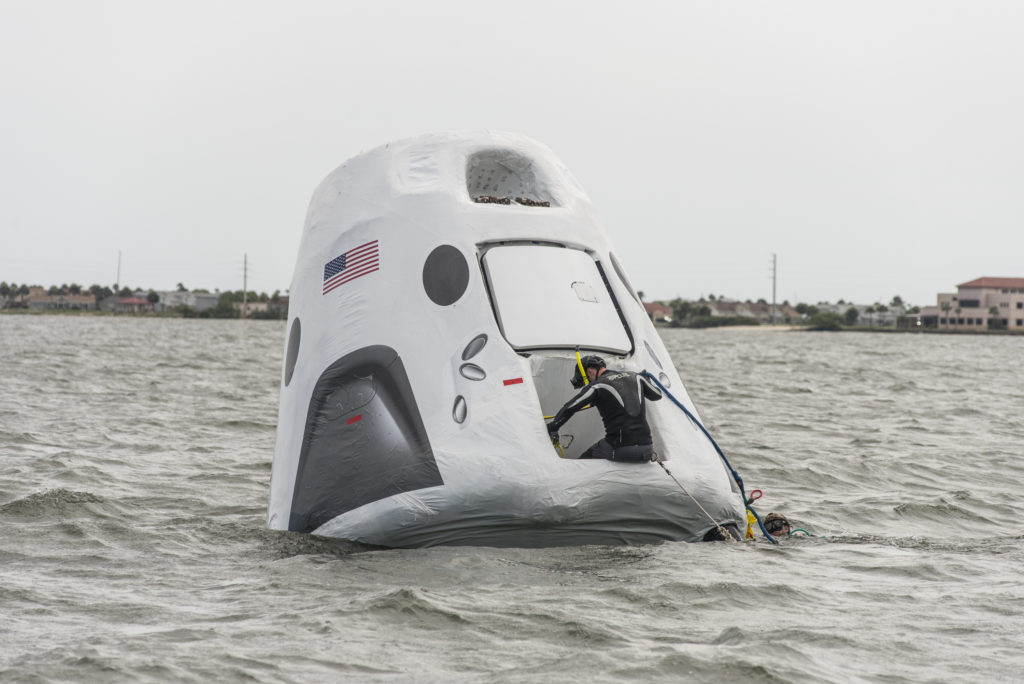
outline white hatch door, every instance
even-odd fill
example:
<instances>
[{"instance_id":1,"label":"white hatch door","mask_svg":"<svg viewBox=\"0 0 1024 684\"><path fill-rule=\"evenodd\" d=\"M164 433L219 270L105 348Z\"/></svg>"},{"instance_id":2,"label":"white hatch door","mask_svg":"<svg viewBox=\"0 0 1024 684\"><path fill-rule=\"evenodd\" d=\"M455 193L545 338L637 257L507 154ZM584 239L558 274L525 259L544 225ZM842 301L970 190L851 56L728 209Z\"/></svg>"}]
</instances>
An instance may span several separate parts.
<instances>
[{"instance_id":1,"label":"white hatch door","mask_svg":"<svg viewBox=\"0 0 1024 684\"><path fill-rule=\"evenodd\" d=\"M517 350L545 348L585 348L624 354L631 350L631 342L609 291L593 258L584 252L567 248L533 245L512 245L493 248L486 252L482 261L490 286L497 319L507 341Z\"/></svg>"}]
</instances>

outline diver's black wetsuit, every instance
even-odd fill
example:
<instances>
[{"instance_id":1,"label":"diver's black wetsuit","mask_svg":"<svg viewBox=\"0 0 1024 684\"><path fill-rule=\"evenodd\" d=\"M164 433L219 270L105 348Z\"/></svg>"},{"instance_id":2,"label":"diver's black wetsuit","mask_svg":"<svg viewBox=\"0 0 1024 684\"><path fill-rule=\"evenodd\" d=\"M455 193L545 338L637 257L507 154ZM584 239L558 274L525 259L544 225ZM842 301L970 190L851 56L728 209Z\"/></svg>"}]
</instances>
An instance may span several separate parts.
<instances>
[{"instance_id":1,"label":"diver's black wetsuit","mask_svg":"<svg viewBox=\"0 0 1024 684\"><path fill-rule=\"evenodd\" d=\"M579 410L590 403L596 406L604 422L606 436L583 453L580 458L603 458L611 460L636 461L651 461L654 455L651 433L646 418L646 400L660 400L662 392L646 377L629 371L605 371L563 406L548 425L548 431L553 434Z\"/></svg>"}]
</instances>

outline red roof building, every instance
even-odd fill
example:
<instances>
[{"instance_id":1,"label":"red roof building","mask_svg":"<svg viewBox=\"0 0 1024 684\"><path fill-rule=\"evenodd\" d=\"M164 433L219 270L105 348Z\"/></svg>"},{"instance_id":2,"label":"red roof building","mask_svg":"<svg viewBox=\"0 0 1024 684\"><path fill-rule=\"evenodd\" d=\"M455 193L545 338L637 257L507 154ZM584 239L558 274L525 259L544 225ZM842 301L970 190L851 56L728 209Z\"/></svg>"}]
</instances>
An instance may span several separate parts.
<instances>
[{"instance_id":1,"label":"red roof building","mask_svg":"<svg viewBox=\"0 0 1024 684\"><path fill-rule=\"evenodd\" d=\"M1015 290L1024 291L1024 278L988 277L983 277L958 285L957 288L982 288L1006 290Z\"/></svg>"},{"instance_id":2,"label":"red roof building","mask_svg":"<svg viewBox=\"0 0 1024 684\"><path fill-rule=\"evenodd\" d=\"M139 313L153 311L153 304L146 299L135 297L126 297L118 300L116 306L115 311L119 313Z\"/></svg>"},{"instance_id":3,"label":"red roof building","mask_svg":"<svg viewBox=\"0 0 1024 684\"><path fill-rule=\"evenodd\" d=\"M992 277L983 277L957 285L957 293L940 293L937 297L937 305L923 308L921 312L921 321L925 327L934 327L942 330L967 331L1005 330L1024 333L1024 278Z\"/></svg>"},{"instance_id":4,"label":"red roof building","mask_svg":"<svg viewBox=\"0 0 1024 684\"><path fill-rule=\"evenodd\" d=\"M650 319L654 322L667 322L671 321L672 313L672 309L668 306L659 302L644 302L643 305Z\"/></svg>"}]
</instances>

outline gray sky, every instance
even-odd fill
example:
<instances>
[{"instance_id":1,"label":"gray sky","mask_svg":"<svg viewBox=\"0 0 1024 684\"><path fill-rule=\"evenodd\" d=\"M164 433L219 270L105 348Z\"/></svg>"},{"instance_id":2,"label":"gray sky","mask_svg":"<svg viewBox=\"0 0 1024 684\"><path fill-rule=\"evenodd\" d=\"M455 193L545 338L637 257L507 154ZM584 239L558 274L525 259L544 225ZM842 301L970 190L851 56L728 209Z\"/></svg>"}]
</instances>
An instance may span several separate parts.
<instances>
[{"instance_id":1,"label":"gray sky","mask_svg":"<svg viewBox=\"0 0 1024 684\"><path fill-rule=\"evenodd\" d=\"M771 298L770 254L778 254L778 300L886 302L896 293L914 304L934 303L935 293L980 276L1024 276L1024 2L959 2L518 2L513 9L476 2L108 2L0 1L0 280L41 284L114 282L118 250L123 251L122 284L166 289L180 281L191 287L240 289L243 253L249 253L251 289L270 291L288 288L309 196L324 176L350 156L392 140L433 131L489 128L524 133L550 146L572 170L593 200L634 285L654 299L714 293L744 299Z\"/></svg>"}]
</instances>

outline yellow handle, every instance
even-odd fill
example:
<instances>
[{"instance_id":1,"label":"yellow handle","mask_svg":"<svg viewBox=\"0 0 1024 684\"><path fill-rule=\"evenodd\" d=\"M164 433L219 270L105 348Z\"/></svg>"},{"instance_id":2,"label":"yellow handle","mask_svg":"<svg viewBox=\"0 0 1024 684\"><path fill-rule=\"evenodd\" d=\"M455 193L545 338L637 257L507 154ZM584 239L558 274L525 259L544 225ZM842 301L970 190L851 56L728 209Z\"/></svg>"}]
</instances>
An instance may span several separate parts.
<instances>
[{"instance_id":1,"label":"yellow handle","mask_svg":"<svg viewBox=\"0 0 1024 684\"><path fill-rule=\"evenodd\" d=\"M582 364L581 356L578 350L575 353L577 365L583 378L585 385L589 384L589 378ZM552 440L553 445L557 448L561 455L561 458L566 458L564 450L561 445L559 440L557 438ZM542 417L547 421L555 417L546 415ZM580 410L590 409L592 405L589 405Z\"/></svg>"},{"instance_id":2,"label":"yellow handle","mask_svg":"<svg viewBox=\"0 0 1024 684\"><path fill-rule=\"evenodd\" d=\"M578 350L576 350L575 354L578 368L584 381L584 385L589 385L589 378L582 364L581 356Z\"/></svg>"},{"instance_id":3,"label":"yellow handle","mask_svg":"<svg viewBox=\"0 0 1024 684\"><path fill-rule=\"evenodd\" d=\"M577 365L580 371L584 381L584 386L588 385L590 384L589 377L586 372L582 364L581 359L581 355L577 349L575 353L576 357ZM586 410L592 407L592 405L588 405L579 410Z\"/></svg>"}]
</instances>

